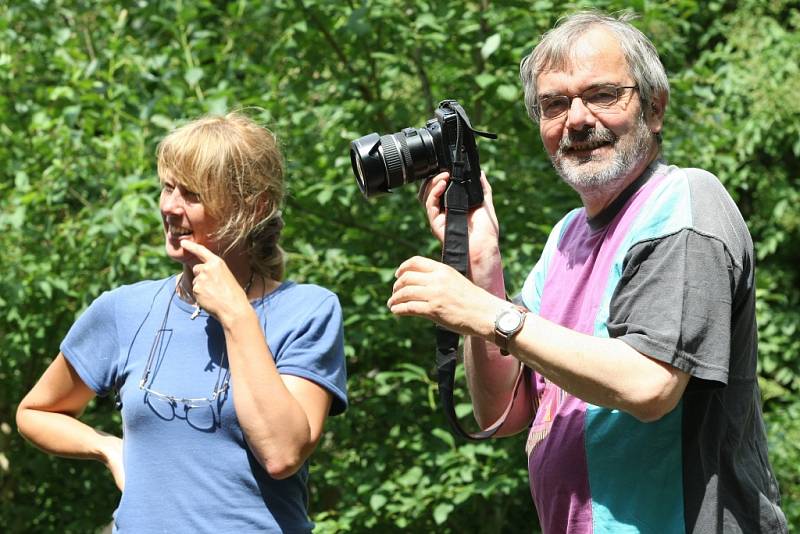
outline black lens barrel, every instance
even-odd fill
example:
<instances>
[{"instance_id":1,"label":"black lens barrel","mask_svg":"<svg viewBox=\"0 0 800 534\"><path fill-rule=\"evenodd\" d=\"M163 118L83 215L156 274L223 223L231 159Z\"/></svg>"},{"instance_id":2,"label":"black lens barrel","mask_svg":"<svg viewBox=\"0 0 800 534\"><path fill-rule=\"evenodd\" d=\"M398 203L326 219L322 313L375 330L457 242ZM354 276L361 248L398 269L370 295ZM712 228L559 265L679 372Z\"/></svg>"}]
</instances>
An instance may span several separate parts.
<instances>
[{"instance_id":1,"label":"black lens barrel","mask_svg":"<svg viewBox=\"0 0 800 534\"><path fill-rule=\"evenodd\" d=\"M380 142L380 136L376 133L372 133L351 142L351 164L359 187L362 193L368 198L376 194L388 192L385 175L385 169Z\"/></svg>"},{"instance_id":2,"label":"black lens barrel","mask_svg":"<svg viewBox=\"0 0 800 534\"><path fill-rule=\"evenodd\" d=\"M439 168L439 162L437 155L435 146L436 140L429 129L425 128L415 129L409 128L403 131L405 135L405 140L409 153L410 174L414 176L413 180L425 179L431 177Z\"/></svg>"},{"instance_id":3,"label":"black lens barrel","mask_svg":"<svg viewBox=\"0 0 800 534\"><path fill-rule=\"evenodd\" d=\"M381 137L380 140L384 158L384 162L386 170L387 183L388 189L396 188L408 182L408 178L404 161L404 156L399 134L389 134ZM407 152L407 146L405 151Z\"/></svg>"},{"instance_id":4,"label":"black lens barrel","mask_svg":"<svg viewBox=\"0 0 800 534\"><path fill-rule=\"evenodd\" d=\"M374 195L388 192L392 189L414 181L431 178L439 168L436 145L442 142L440 128L429 126L425 128L407 128L397 133L380 136L375 132L351 142L351 164L361 192L368 198Z\"/></svg>"}]
</instances>

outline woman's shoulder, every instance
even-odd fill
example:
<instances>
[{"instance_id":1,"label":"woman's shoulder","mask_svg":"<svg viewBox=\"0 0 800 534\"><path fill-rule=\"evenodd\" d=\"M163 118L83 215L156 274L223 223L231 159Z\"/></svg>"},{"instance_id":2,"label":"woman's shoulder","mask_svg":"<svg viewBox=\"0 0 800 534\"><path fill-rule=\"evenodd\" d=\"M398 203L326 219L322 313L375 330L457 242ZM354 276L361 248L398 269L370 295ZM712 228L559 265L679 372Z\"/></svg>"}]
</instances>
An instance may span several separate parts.
<instances>
[{"instance_id":1,"label":"woman's shoulder","mask_svg":"<svg viewBox=\"0 0 800 534\"><path fill-rule=\"evenodd\" d=\"M169 282L173 277L161 280L150 280L124 285L105 291L89 303L88 307L79 312L75 323L72 328L77 332L81 332L93 330L114 331L119 327L139 323L143 310L151 309L159 294L169 296Z\"/></svg>"},{"instance_id":2,"label":"woman's shoulder","mask_svg":"<svg viewBox=\"0 0 800 534\"><path fill-rule=\"evenodd\" d=\"M340 306L338 296L332 291L322 286L310 283L300 283L291 280L287 280L282 282L280 286L267 297L267 302L272 301L273 304L278 305L282 304L298 313L305 313L309 310L315 310L330 313L332 309L339 310Z\"/></svg>"},{"instance_id":3,"label":"woman's shoulder","mask_svg":"<svg viewBox=\"0 0 800 534\"><path fill-rule=\"evenodd\" d=\"M141 301L150 302L161 293L167 292L173 287L169 285L170 280L174 280L174 275L163 279L145 280L121 285L107 291L102 294L98 299L108 299L114 302L120 302L133 303Z\"/></svg>"},{"instance_id":4,"label":"woman's shoulder","mask_svg":"<svg viewBox=\"0 0 800 534\"><path fill-rule=\"evenodd\" d=\"M283 291L287 293L290 293L295 296L311 297L324 298L333 297L338 299L337 295L332 290L316 284L310 283L301 283L291 280L284 280L276 291Z\"/></svg>"}]
</instances>

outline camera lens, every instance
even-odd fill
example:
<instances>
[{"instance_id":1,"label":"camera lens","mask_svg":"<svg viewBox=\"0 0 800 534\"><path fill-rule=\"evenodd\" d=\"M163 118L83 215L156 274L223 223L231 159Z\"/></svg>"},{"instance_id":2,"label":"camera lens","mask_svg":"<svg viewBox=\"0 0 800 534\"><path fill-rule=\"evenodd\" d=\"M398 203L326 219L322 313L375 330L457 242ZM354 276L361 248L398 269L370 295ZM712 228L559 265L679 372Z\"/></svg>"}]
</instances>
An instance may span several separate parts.
<instances>
[{"instance_id":1,"label":"camera lens","mask_svg":"<svg viewBox=\"0 0 800 534\"><path fill-rule=\"evenodd\" d=\"M410 161L411 157L408 151L404 136L397 134L391 134L380 137L380 141L383 153L386 170L387 185L389 190L409 182Z\"/></svg>"},{"instance_id":2,"label":"camera lens","mask_svg":"<svg viewBox=\"0 0 800 534\"><path fill-rule=\"evenodd\" d=\"M351 164L361 192L368 198L374 195L388 192L395 188L407 183L431 177L438 168L438 162L435 144L437 139L441 142L439 130L424 128L419 129L407 128L401 132L382 136L373 133L351 142Z\"/></svg>"},{"instance_id":3,"label":"camera lens","mask_svg":"<svg viewBox=\"0 0 800 534\"><path fill-rule=\"evenodd\" d=\"M362 193L368 198L376 194L388 192L385 176L386 174L382 151L380 145L380 136L376 133L371 133L352 142L350 151L351 163L357 182Z\"/></svg>"}]
</instances>

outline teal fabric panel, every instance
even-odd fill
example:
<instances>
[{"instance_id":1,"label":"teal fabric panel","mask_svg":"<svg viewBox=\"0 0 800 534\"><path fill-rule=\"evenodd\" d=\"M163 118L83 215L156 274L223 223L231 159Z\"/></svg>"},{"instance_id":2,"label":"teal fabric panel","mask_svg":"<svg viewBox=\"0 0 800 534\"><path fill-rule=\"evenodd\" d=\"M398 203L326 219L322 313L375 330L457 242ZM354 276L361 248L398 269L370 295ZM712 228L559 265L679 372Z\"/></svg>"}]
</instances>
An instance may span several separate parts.
<instances>
[{"instance_id":1,"label":"teal fabric panel","mask_svg":"<svg viewBox=\"0 0 800 534\"><path fill-rule=\"evenodd\" d=\"M589 405L586 414L586 447L595 534L605 533L614 534L625 533L660 534L685 533L683 508L682 453L681 430L683 406L682 400L674 410L659 420L646 424L623 412Z\"/></svg>"},{"instance_id":2,"label":"teal fabric panel","mask_svg":"<svg viewBox=\"0 0 800 534\"><path fill-rule=\"evenodd\" d=\"M564 232L574 217L579 213L583 213L583 208L576 208L567 213L552 229L539 260L529 274L523 286L521 293L522 301L526 308L537 314L540 313L541 298L547 273L548 267Z\"/></svg>"}]
</instances>

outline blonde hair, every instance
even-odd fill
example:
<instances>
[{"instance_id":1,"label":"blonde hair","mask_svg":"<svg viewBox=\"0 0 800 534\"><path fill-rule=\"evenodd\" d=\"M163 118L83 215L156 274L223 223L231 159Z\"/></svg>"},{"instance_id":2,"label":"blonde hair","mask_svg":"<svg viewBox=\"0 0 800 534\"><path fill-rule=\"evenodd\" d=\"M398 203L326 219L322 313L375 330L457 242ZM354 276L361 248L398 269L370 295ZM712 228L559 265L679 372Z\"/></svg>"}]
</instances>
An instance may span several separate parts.
<instances>
[{"instance_id":1,"label":"blonde hair","mask_svg":"<svg viewBox=\"0 0 800 534\"><path fill-rule=\"evenodd\" d=\"M281 280L284 273L284 253L278 243L283 223L280 209L285 195L283 159L275 135L238 111L222 116L208 116L197 119L174 130L161 141L157 150L157 169L161 180L168 176L184 187L198 194L206 212L220 223L213 237L218 241L226 244L225 254L238 247L244 247L253 270L275 280Z\"/></svg>"}]
</instances>

